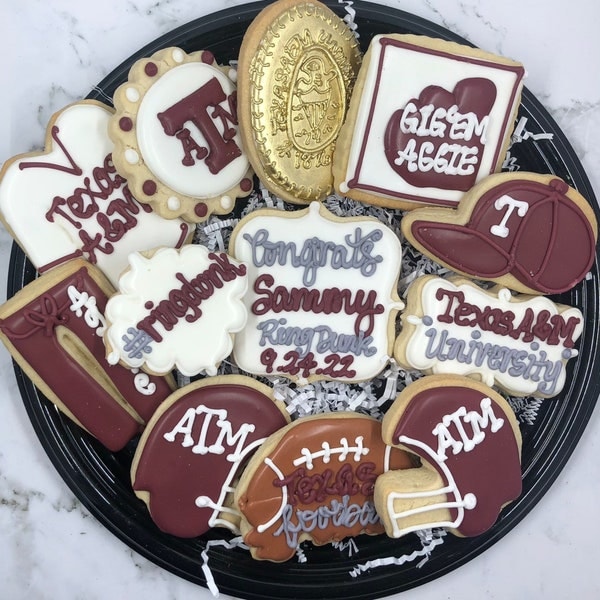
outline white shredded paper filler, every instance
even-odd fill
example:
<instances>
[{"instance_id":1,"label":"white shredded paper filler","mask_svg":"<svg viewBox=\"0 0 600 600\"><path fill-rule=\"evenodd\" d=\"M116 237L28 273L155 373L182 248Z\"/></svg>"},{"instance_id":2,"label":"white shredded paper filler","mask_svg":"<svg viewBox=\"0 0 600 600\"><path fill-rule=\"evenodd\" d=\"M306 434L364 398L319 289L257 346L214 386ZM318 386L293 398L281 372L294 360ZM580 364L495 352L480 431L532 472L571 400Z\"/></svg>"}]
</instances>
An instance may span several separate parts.
<instances>
[{"instance_id":1,"label":"white shredded paper filler","mask_svg":"<svg viewBox=\"0 0 600 600\"><path fill-rule=\"evenodd\" d=\"M249 550L248 546L243 541L242 536L238 536L228 541L224 539L218 540L212 540L208 541L204 550L202 551L201 556L203 561L202 570L205 576L207 587L215 598L219 598L219 590L214 579L212 572L208 564L209 557L207 552L214 547L223 547L228 550L238 548Z\"/></svg>"},{"instance_id":2,"label":"white shredded paper filler","mask_svg":"<svg viewBox=\"0 0 600 600\"><path fill-rule=\"evenodd\" d=\"M283 377L253 377L273 387L275 399L284 403L292 420L311 415L345 411L352 411L372 416L381 420L388 406L402 389L423 375L419 372L404 370L391 357L387 366L380 375L369 381L353 384L331 381L323 381L300 386ZM400 229L401 211L367 205L333 193L322 202L328 210L337 216L359 216L374 217L392 229L400 239L403 251L402 265L398 285L398 295L405 299L408 286L420 276L432 274L443 277L451 272L447 269L416 251L404 238ZM446 531L442 529L416 531L422 548L401 556L380 558L359 564L348 573L354 578L371 569L391 565L401 565L421 559L415 566L419 568L427 562L433 550L444 542ZM193 241L215 251L227 251L232 230L241 219L223 218L213 215L205 222L197 225ZM260 187L246 199L241 218L261 208L295 211L306 207L289 204L271 193L260 182ZM506 397L521 424L530 426L535 423L542 399ZM203 562L202 569L206 577L207 586L215 597L220 596L208 563L208 551L214 546L248 549L240 536L229 540L209 541L202 555ZM535 134L527 130L527 117L521 117L511 137L511 146L527 141L551 140L554 134L542 133ZM346 15L343 19L358 38L353 1L337 0L345 5ZM354 539L333 543L333 547L352 556L358 553L359 549ZM230 358L220 363L219 374L244 374ZM509 148L502 169L512 171L521 169ZM299 546L296 553L298 562L308 562L305 551ZM179 385L185 385L190 379L178 376Z\"/></svg>"}]
</instances>

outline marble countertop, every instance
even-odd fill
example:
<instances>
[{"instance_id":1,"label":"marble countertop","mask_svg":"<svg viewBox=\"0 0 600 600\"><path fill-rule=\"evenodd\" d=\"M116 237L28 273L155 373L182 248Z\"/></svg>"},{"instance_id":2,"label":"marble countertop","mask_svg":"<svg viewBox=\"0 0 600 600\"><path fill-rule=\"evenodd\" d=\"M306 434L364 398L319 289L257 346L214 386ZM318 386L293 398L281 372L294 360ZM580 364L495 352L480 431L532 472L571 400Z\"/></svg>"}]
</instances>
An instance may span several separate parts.
<instances>
[{"instance_id":1,"label":"marble countertop","mask_svg":"<svg viewBox=\"0 0 600 600\"><path fill-rule=\"evenodd\" d=\"M210 593L163 570L132 551L95 520L69 490L48 459L31 426L19 394L8 353L0 347L0 537L2 544L0 567L0 597L15 600L30 598L96 599L142 597L147 600L173 598L211 598ZM132 53L165 32L212 11L245 3L238 0L104 0L100 2L24 0L1 3L0 48L6 60L0 107L0 164L12 155L42 147L46 124L55 111L87 94L92 87ZM600 58L599 3L595 0L570 0L567 10L560 0L521 2L517 0L387 0L382 3L411 12L453 30L482 48L520 60L528 70L527 86L548 109L572 143L589 176L596 193L600 196L600 79L595 66ZM531 513L499 543L460 569L410 592L411 599L584 598L600 597L600 583L595 577L600 531L597 504L600 493L600 407L596 408L582 439L558 479ZM12 239L0 228L0 281L6 281Z\"/></svg>"}]
</instances>

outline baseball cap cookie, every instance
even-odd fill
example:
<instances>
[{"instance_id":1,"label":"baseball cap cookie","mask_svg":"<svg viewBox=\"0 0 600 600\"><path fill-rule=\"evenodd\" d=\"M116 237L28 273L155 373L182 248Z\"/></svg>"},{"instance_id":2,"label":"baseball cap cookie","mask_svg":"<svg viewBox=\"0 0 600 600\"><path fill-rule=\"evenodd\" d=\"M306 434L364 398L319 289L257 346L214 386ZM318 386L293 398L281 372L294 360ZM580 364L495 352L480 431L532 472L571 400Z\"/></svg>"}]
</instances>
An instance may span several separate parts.
<instances>
[{"instance_id":1,"label":"baseball cap cookie","mask_svg":"<svg viewBox=\"0 0 600 600\"><path fill-rule=\"evenodd\" d=\"M594 261L597 236L597 222L593 209L581 194L555 175L520 172L491 175L483 180L462 198L456 210L439 208L421 208L406 214L400 224L407 240L422 253L452 270L472 278L492 281L516 291L531 294L557 294L568 291L585 278Z\"/></svg>"}]
</instances>

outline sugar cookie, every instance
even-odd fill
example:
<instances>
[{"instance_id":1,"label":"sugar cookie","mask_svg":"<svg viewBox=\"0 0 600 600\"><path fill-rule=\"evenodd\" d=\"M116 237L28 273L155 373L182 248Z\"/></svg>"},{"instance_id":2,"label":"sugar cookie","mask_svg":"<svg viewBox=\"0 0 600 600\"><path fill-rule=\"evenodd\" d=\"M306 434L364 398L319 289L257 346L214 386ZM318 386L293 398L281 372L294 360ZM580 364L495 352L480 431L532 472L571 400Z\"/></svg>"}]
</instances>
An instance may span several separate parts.
<instances>
[{"instance_id":1,"label":"sugar cookie","mask_svg":"<svg viewBox=\"0 0 600 600\"><path fill-rule=\"evenodd\" d=\"M113 451L120 450L138 432L160 404L170 393L174 382L169 378L158 377L107 363L102 337L106 324L104 312L108 296L114 291L107 280L98 270L83 259L75 259L55 268L27 285L0 307L0 338L20 366L44 395L64 413Z\"/></svg>"},{"instance_id":2,"label":"sugar cookie","mask_svg":"<svg viewBox=\"0 0 600 600\"><path fill-rule=\"evenodd\" d=\"M382 534L383 528L372 502L373 487L378 476L385 471L411 468L413 464L406 453L385 445L381 439L381 422L363 415L342 412L303 418L292 423L268 438L250 461L241 478L235 493L235 501L242 514L241 529L245 543L249 545L254 558L281 562L293 557L300 542L309 538L318 546L362 533Z\"/></svg>"},{"instance_id":3,"label":"sugar cookie","mask_svg":"<svg viewBox=\"0 0 600 600\"><path fill-rule=\"evenodd\" d=\"M357 41L345 22L319 1L280 0L265 7L253 21L245 34L239 53L238 76L240 126L250 161L263 184L273 193L290 202L302 203L323 199L333 191L332 157L337 137L344 119L360 61L360 53Z\"/></svg>"},{"instance_id":4,"label":"sugar cookie","mask_svg":"<svg viewBox=\"0 0 600 600\"><path fill-rule=\"evenodd\" d=\"M520 292L536 294L558 294L569 290L585 277L594 262L597 236L597 222L593 209L581 194L554 175L543 175L518 171L494 175L484 179L461 199L457 210L438 208L419 209L408 214L402 219L402 230L408 241L421 252L453 270L470 277L492 281Z\"/></svg>"},{"instance_id":5,"label":"sugar cookie","mask_svg":"<svg viewBox=\"0 0 600 600\"><path fill-rule=\"evenodd\" d=\"M376 219L365 217L337 217L314 201L306 210L290 212L265 209L253 212L237 225L230 240L230 253L248 265L249 291L243 298L248 311L248 325L235 337L234 358L242 369L257 375L281 375L300 382L328 379L348 382L370 379L384 369L390 357L395 333L395 315L403 305L397 294L402 252L398 237L392 230Z\"/></svg>"},{"instance_id":6,"label":"sugar cookie","mask_svg":"<svg viewBox=\"0 0 600 600\"><path fill-rule=\"evenodd\" d=\"M122 363L135 368L143 367L154 373L167 373L175 367L186 377L201 374L214 375L219 364L231 352L234 333L240 331L246 323L246 311L242 299L247 287L247 267L233 260L225 253L211 252L202 245L189 245L179 250L163 248L147 255L132 253L129 258L130 267L119 279L119 292L109 299L106 309L108 325L104 336L108 361L112 364Z\"/></svg>"},{"instance_id":7,"label":"sugar cookie","mask_svg":"<svg viewBox=\"0 0 600 600\"><path fill-rule=\"evenodd\" d=\"M168 219L181 217L191 222L205 221L211 213L222 214L231 212L236 198L248 195L253 188L253 174L242 146L238 127L236 86L228 75L230 68L220 68L210 51L199 51L187 54L180 48L170 47L136 62L129 72L128 81L119 87L114 94L116 113L109 126L109 133L115 144L113 155L116 168L127 179L136 197L142 202L148 203L162 216Z\"/></svg>"},{"instance_id":8,"label":"sugar cookie","mask_svg":"<svg viewBox=\"0 0 600 600\"><path fill-rule=\"evenodd\" d=\"M43 272L71 258L82 256L98 267L115 286L122 270L126 268L128 254L132 251L144 251L158 246L179 247L191 238L192 228L179 219L167 221L151 210L149 206L136 202L124 178L116 172L111 153L113 146L106 130L114 110L98 102L87 100L72 104L55 114L48 125L45 151L19 155L6 162L0 173L0 219L39 271Z\"/></svg>"},{"instance_id":9,"label":"sugar cookie","mask_svg":"<svg viewBox=\"0 0 600 600\"><path fill-rule=\"evenodd\" d=\"M464 377L440 375L426 377L407 386L399 395L384 417L382 431L384 442L419 456L422 466L418 469L391 471L379 476L375 485L375 504L388 535L397 538L417 530L444 527L457 536L477 536L494 525L502 508L519 497L523 488L520 462L522 439L517 420L505 399L484 385Z\"/></svg>"},{"instance_id":10,"label":"sugar cookie","mask_svg":"<svg viewBox=\"0 0 600 600\"><path fill-rule=\"evenodd\" d=\"M490 290L484 290L468 280L458 278L444 279L433 276L422 276L408 288L407 307L402 316L402 329L396 341L394 355L397 361L406 368L418 369L428 373L450 373L477 376L489 385L497 385L513 395L551 397L560 393L566 380L567 361L578 354L575 345L583 330L584 320L580 309L556 304L546 297L514 295L506 288L496 287Z\"/></svg>"},{"instance_id":11,"label":"sugar cookie","mask_svg":"<svg viewBox=\"0 0 600 600\"><path fill-rule=\"evenodd\" d=\"M146 502L153 520L162 531L182 537L200 536L212 527L225 527L236 532L239 522L239 512L232 507L231 496L241 468L266 438L289 422L284 406L274 401L271 388L248 377L233 375L207 378L188 385L178 390L163 403L146 428L137 447L131 469L132 484L136 495Z\"/></svg>"},{"instance_id":12,"label":"sugar cookie","mask_svg":"<svg viewBox=\"0 0 600 600\"><path fill-rule=\"evenodd\" d=\"M365 58L353 94L348 116L340 134L334 157L335 189L341 194L365 202L395 208L411 209L421 204L455 206L463 194L480 179L500 169L508 146L520 100L524 70L519 63L464 45L424 36L391 34L374 36Z\"/></svg>"}]
</instances>

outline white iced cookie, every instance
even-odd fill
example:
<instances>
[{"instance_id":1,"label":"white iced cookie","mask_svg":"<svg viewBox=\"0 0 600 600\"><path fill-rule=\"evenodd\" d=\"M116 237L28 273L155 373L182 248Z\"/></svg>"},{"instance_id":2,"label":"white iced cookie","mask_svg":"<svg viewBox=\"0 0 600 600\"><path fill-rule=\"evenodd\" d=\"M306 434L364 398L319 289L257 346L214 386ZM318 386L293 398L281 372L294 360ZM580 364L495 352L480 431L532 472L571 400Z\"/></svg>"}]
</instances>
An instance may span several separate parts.
<instances>
[{"instance_id":1,"label":"white iced cookie","mask_svg":"<svg viewBox=\"0 0 600 600\"><path fill-rule=\"evenodd\" d=\"M188 54L179 48L173 47L161 50L150 57L137 61L130 70L127 81L116 90L114 97L116 112L108 131L115 143L114 158L117 170L127 178L140 201L148 203L165 218L181 217L191 222L204 221L211 213L224 214L232 211L236 198L248 195L253 188L252 171L242 145L238 127L236 86L228 75L229 69L219 67L210 51L200 51Z\"/></svg>"},{"instance_id":2,"label":"white iced cookie","mask_svg":"<svg viewBox=\"0 0 600 600\"><path fill-rule=\"evenodd\" d=\"M247 288L246 266L231 259L226 253L214 253L199 245L188 245L181 250L159 249L149 257L134 252L129 256L130 267L119 279L119 293L109 299L106 308L106 316L109 324L105 336L108 360L113 364L120 362L136 368L143 367L153 373L163 374L176 367L183 375L190 376L203 373L214 375L219 364L231 352L234 333L240 331L246 323L246 309L241 299Z\"/></svg>"},{"instance_id":3,"label":"white iced cookie","mask_svg":"<svg viewBox=\"0 0 600 600\"><path fill-rule=\"evenodd\" d=\"M376 219L363 217L336 217L315 201L305 211L285 212L267 209L254 212L239 223L230 240L230 253L248 265L249 290L244 299L249 314L247 327L235 337L234 354L237 364L248 372L260 375L281 375L300 382L320 380L361 381L374 377L385 367L392 352L396 313L403 306L396 292L402 254L400 242L394 232Z\"/></svg>"},{"instance_id":4,"label":"white iced cookie","mask_svg":"<svg viewBox=\"0 0 600 600\"><path fill-rule=\"evenodd\" d=\"M443 279L435 276L424 276L417 279L408 289L406 310L402 314L402 328L395 345L395 358L404 368L418 369L428 373L476 376L489 386L496 385L513 395L551 397L561 392L566 379L566 363L578 353L575 345L583 330L583 317L579 309L557 304L545 297L514 295L507 289L498 286L487 291L462 278Z\"/></svg>"},{"instance_id":5,"label":"white iced cookie","mask_svg":"<svg viewBox=\"0 0 600 600\"><path fill-rule=\"evenodd\" d=\"M127 257L131 252L148 250L157 246L180 247L191 235L191 228L179 219L166 221L148 206L137 202L123 177L116 172L111 155L113 145L106 130L114 110L96 101L83 101L68 106L53 116L48 126L45 151L19 155L8 161L0 173L0 218L40 273L75 257L82 257L98 267L116 287L119 274L127 267Z\"/></svg>"}]
</instances>

